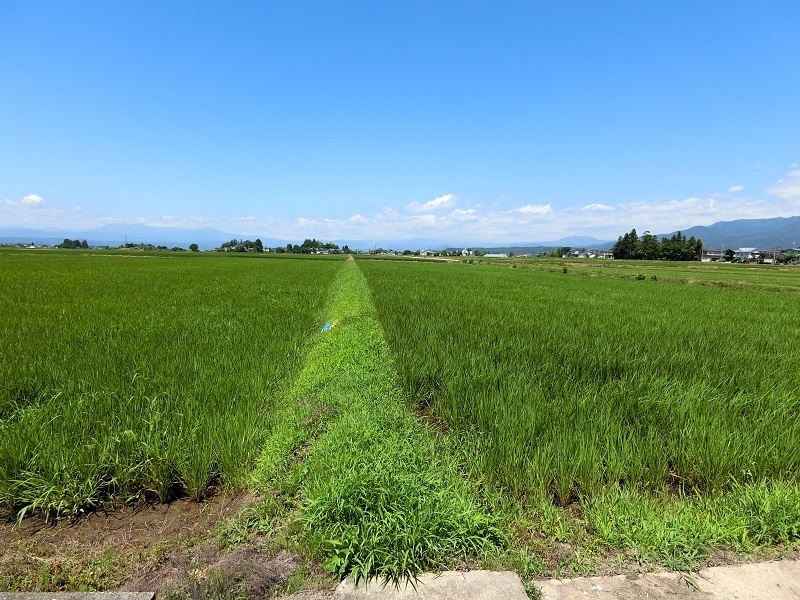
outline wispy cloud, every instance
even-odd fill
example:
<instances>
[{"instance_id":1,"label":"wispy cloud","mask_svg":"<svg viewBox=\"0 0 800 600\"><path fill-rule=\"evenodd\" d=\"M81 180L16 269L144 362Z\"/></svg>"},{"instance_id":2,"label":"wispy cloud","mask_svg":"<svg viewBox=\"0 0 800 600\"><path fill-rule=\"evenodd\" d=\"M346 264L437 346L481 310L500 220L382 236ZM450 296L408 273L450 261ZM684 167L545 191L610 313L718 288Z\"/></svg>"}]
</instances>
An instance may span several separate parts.
<instances>
[{"instance_id":1,"label":"wispy cloud","mask_svg":"<svg viewBox=\"0 0 800 600\"><path fill-rule=\"evenodd\" d=\"M740 192L744 190L744 186L740 185L735 185L730 187L729 187L727 191L729 193L736 193Z\"/></svg>"},{"instance_id":2,"label":"wispy cloud","mask_svg":"<svg viewBox=\"0 0 800 600\"><path fill-rule=\"evenodd\" d=\"M523 214L532 215L541 215L548 214L552 212L552 208L550 204L540 205L533 205L529 204L515 209L514 208L512 212Z\"/></svg>"},{"instance_id":3,"label":"wispy cloud","mask_svg":"<svg viewBox=\"0 0 800 600\"><path fill-rule=\"evenodd\" d=\"M780 199L789 201L800 202L800 170L792 170L785 177L777 181L775 185L768 189L768 193Z\"/></svg>"},{"instance_id":4,"label":"wispy cloud","mask_svg":"<svg viewBox=\"0 0 800 600\"><path fill-rule=\"evenodd\" d=\"M455 206L456 202L456 196L453 194L446 194L424 203L416 202L416 201L406 205L406 209L411 212L433 212L443 210Z\"/></svg>"},{"instance_id":5,"label":"wispy cloud","mask_svg":"<svg viewBox=\"0 0 800 600\"><path fill-rule=\"evenodd\" d=\"M35 227L54 227L63 224L64 220L63 210L44 201L41 196L34 194L28 194L20 200L6 199L0 201L0 223L6 224L10 226Z\"/></svg>"},{"instance_id":6,"label":"wispy cloud","mask_svg":"<svg viewBox=\"0 0 800 600\"><path fill-rule=\"evenodd\" d=\"M552 204L529 203L486 205L459 198L456 208L456 194L448 194L423 203L414 202L396 207L386 203L373 213L363 212L340 218L299 214L296 218L280 218L256 214L219 219L200 215L184 216L173 214L165 216L126 218L118 216L91 216L86 210L76 211L74 206L58 206L57 202L46 202L38 196L30 195L21 200L0 200L0 223L40 228L65 228L88 229L111 223L128 223L187 228L211 227L233 234L275 238L293 241L313 237L326 240L382 240L424 239L439 243L499 243L552 240L568 235L591 235L604 239L613 239L632 229L662 233L727 220L800 215L800 170L794 169L759 195L729 191L740 186L725 187L707 197L670 198L617 204L591 203L576 207L558 209Z\"/></svg>"}]
</instances>

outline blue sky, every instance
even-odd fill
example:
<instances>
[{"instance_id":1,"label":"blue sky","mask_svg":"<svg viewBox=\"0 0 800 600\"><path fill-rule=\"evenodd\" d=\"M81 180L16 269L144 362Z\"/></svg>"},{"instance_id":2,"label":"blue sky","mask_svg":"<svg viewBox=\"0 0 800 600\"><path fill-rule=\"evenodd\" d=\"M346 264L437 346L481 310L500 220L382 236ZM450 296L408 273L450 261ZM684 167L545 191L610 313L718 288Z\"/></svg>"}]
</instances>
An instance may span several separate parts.
<instances>
[{"instance_id":1,"label":"blue sky","mask_svg":"<svg viewBox=\"0 0 800 600\"><path fill-rule=\"evenodd\" d=\"M800 215L800 4L794 0L751 2L394 2L110 2L7 0L0 3L0 226L83 229L122 222L185 227L213 226L229 232L281 238L460 240L473 243L553 240L569 234L613 238L633 228L662 232L724 220Z\"/></svg>"}]
</instances>

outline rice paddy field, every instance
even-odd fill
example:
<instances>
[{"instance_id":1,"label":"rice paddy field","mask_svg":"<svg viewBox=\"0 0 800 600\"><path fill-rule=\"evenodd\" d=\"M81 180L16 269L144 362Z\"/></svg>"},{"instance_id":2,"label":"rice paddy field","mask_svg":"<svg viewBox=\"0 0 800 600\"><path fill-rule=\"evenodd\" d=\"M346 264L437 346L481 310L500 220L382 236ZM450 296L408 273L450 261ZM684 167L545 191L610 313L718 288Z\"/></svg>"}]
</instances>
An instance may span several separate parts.
<instances>
[{"instance_id":1,"label":"rice paddy field","mask_svg":"<svg viewBox=\"0 0 800 600\"><path fill-rule=\"evenodd\" d=\"M457 265L407 265L371 262L362 264L397 361L401 379L408 392L468 439L483 473L512 494L550 495L561 504L614 487L652 492L668 486L689 492L712 493L738 483L766 478L796 481L800 468L800 319L796 294L612 277L583 277L575 273L528 271ZM791 273L790 283L795 285L798 273Z\"/></svg>"},{"instance_id":2,"label":"rice paddy field","mask_svg":"<svg viewBox=\"0 0 800 600\"><path fill-rule=\"evenodd\" d=\"M0 502L23 514L37 509L49 516L74 515L100 506L110 498L170 500L185 493L200 501L214 487L245 481L262 447L271 406L302 362L304 342L312 331L335 271L326 261L230 259L226 257L132 253L105 254L3 251L0 260Z\"/></svg>"},{"instance_id":3,"label":"rice paddy field","mask_svg":"<svg viewBox=\"0 0 800 600\"><path fill-rule=\"evenodd\" d=\"M595 265L531 260L476 261L446 265L362 262L406 392L423 414L430 415L470 476L529 510L532 519L521 527L545 530L564 543L589 546L627 548L631 555L684 569L724 547L749 552L760 544L796 545L800 532L800 322L797 269L736 269L732 266L664 265L610 261ZM556 504L579 516L572 531L547 507Z\"/></svg>"},{"instance_id":4,"label":"rice paddy field","mask_svg":"<svg viewBox=\"0 0 800 600\"><path fill-rule=\"evenodd\" d=\"M239 541L267 535L310 555L338 577L379 575L396 581L425 569L467 564L516 569L526 580L548 575L589 574L648 563L686 571L722 553L796 552L800 547L800 273L792 267L563 261L527 259L442 262L185 254L3 251L0 259L0 503L12 516L75 517L112 503L166 502L187 496L197 501L249 487L266 499L264 507L224 529Z\"/></svg>"}]
</instances>

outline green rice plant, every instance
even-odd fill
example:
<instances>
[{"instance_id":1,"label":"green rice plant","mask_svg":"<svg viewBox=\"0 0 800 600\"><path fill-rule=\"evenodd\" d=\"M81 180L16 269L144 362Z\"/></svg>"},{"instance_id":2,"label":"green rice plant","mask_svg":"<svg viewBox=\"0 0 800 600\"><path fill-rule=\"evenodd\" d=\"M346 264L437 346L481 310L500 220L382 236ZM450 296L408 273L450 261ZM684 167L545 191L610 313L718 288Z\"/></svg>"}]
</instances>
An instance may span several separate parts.
<instances>
[{"instance_id":1,"label":"green rice plant","mask_svg":"<svg viewBox=\"0 0 800 600\"><path fill-rule=\"evenodd\" d=\"M765 531L784 531L798 539L791 524L800 514L794 501L800 470L800 353L795 341L800 335L800 322L794 317L797 286L781 272L735 272L747 281L741 286L690 285L687 267L658 270L658 285L642 285L629 275L643 266L608 266L621 276L563 277L544 269L466 268L458 264L404 264L369 262L362 265L397 365L402 386L443 424L449 446L469 473L513 498L582 505L619 494L647 512L654 528L648 543L630 538L615 538L615 544L638 546L677 568L701 560L711 545L732 542L735 526L718 535L696 507L684 521L672 523L656 513L649 498L721 499L729 522L749 512L742 498L757 497L763 481L774 488L773 504L761 504ZM625 522L610 520L612 530L625 529ZM702 272L711 284L715 272ZM733 276L724 268L720 280Z\"/></svg>"},{"instance_id":2,"label":"green rice plant","mask_svg":"<svg viewBox=\"0 0 800 600\"><path fill-rule=\"evenodd\" d=\"M286 388L304 358L306 337L315 329L317 315L339 262L308 260L238 259L220 256L67 255L63 253L0 253L0 283L5 291L0 298L0 431L0 502L17 510L20 517L39 509L49 517L79 514L109 500L169 499L186 494L200 500L220 486L238 487L246 482L269 432L270 412L280 391Z\"/></svg>"}]
</instances>

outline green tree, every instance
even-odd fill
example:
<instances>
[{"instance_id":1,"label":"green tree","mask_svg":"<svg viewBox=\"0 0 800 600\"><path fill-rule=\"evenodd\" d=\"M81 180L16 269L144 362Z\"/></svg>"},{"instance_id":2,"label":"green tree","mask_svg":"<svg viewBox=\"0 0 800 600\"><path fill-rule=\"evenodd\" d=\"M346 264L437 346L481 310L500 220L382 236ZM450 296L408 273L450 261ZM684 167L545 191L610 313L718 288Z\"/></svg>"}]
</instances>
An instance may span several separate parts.
<instances>
[{"instance_id":1,"label":"green tree","mask_svg":"<svg viewBox=\"0 0 800 600\"><path fill-rule=\"evenodd\" d=\"M648 230L641 236L641 247L642 257L646 260L655 260L661 258L661 245L656 235L652 235Z\"/></svg>"},{"instance_id":2,"label":"green tree","mask_svg":"<svg viewBox=\"0 0 800 600\"><path fill-rule=\"evenodd\" d=\"M195 243L193 243L189 245L189 250L192 252L198 252L199 250L199 248L197 244Z\"/></svg>"},{"instance_id":3,"label":"green tree","mask_svg":"<svg viewBox=\"0 0 800 600\"><path fill-rule=\"evenodd\" d=\"M636 252L639 241L638 234L634 228L631 232L619 237L617 243L611 248L615 259L632 259L636 257Z\"/></svg>"}]
</instances>

